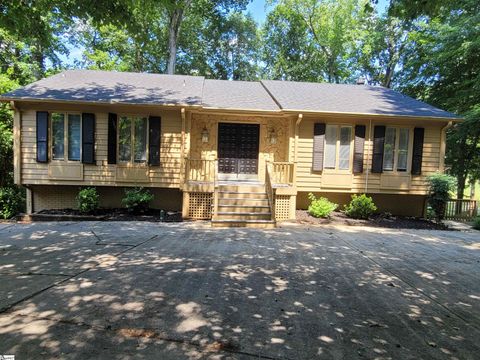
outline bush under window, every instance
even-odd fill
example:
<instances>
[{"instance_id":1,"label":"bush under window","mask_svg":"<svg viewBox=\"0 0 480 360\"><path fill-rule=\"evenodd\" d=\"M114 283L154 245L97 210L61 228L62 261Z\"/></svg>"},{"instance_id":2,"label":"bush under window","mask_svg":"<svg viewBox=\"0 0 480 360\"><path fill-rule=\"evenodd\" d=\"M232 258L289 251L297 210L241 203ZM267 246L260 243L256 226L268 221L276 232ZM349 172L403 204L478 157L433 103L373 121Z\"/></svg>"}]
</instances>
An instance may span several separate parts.
<instances>
[{"instance_id":1,"label":"bush under window","mask_svg":"<svg viewBox=\"0 0 480 360\"><path fill-rule=\"evenodd\" d=\"M372 198L364 194L360 195L352 195L352 199L348 205L345 205L345 214L351 218L360 219L367 219L377 211L377 207L374 203Z\"/></svg>"},{"instance_id":2,"label":"bush under window","mask_svg":"<svg viewBox=\"0 0 480 360\"><path fill-rule=\"evenodd\" d=\"M95 187L88 187L80 190L77 196L77 205L80 212L85 214L93 212L98 209L99 205L99 196Z\"/></svg>"},{"instance_id":3,"label":"bush under window","mask_svg":"<svg viewBox=\"0 0 480 360\"><path fill-rule=\"evenodd\" d=\"M153 194L148 190L141 187L134 188L125 190L125 196L122 200L122 203L130 212L137 213L143 212L149 209L149 204L154 198Z\"/></svg>"},{"instance_id":4,"label":"bush under window","mask_svg":"<svg viewBox=\"0 0 480 360\"><path fill-rule=\"evenodd\" d=\"M337 204L331 202L326 198L323 197L317 198L310 192L308 196L311 202L308 208L308 213L313 216L318 218L320 217L325 218L329 216L338 206Z\"/></svg>"}]
</instances>

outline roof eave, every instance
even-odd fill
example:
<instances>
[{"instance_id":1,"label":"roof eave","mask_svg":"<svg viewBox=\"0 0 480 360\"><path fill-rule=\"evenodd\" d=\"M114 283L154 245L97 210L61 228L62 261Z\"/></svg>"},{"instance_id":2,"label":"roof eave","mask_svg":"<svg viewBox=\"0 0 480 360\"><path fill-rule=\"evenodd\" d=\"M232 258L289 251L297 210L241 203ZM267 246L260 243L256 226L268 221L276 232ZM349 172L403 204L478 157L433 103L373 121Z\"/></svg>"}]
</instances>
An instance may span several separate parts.
<instances>
[{"instance_id":1,"label":"roof eave","mask_svg":"<svg viewBox=\"0 0 480 360\"><path fill-rule=\"evenodd\" d=\"M397 118L400 117L408 119L420 119L431 120L454 121L463 121L463 118L457 117L426 116L412 115L388 114L367 113L355 112L344 112L326 111L322 111L299 109L283 109L283 112L287 113L296 114L301 113L305 114L336 115L346 115L353 116L357 115L375 117L393 117Z\"/></svg>"},{"instance_id":2,"label":"roof eave","mask_svg":"<svg viewBox=\"0 0 480 360\"><path fill-rule=\"evenodd\" d=\"M184 108L188 107L193 108L201 108L201 105L192 104L186 103L142 103L136 102L114 101L92 101L72 100L50 99L43 99L23 97L10 97L0 96L0 102L7 102L14 101L35 103L37 102L46 103L67 104L90 105L121 105L144 106L150 106L174 108Z\"/></svg>"}]
</instances>

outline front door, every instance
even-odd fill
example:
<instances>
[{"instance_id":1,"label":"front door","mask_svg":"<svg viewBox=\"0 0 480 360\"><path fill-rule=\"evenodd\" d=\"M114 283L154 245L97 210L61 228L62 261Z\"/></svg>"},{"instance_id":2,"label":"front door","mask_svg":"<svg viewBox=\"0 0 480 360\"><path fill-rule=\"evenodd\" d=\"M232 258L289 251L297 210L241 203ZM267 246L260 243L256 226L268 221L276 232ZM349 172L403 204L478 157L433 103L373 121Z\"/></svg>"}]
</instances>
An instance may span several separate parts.
<instances>
[{"instance_id":1,"label":"front door","mask_svg":"<svg viewBox=\"0 0 480 360\"><path fill-rule=\"evenodd\" d=\"M218 166L219 178L225 180L230 179L237 180L257 179L258 167L259 139L259 131L260 129L258 124L245 124L219 123L218 134Z\"/></svg>"}]
</instances>

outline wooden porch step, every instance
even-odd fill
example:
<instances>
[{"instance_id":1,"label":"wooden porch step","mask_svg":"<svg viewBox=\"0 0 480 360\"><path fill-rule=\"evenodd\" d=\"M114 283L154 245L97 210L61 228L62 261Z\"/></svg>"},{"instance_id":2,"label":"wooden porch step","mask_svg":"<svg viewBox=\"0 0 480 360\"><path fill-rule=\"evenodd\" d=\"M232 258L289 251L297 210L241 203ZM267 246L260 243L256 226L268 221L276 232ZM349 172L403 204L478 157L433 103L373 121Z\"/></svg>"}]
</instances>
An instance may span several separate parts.
<instances>
[{"instance_id":1,"label":"wooden porch step","mask_svg":"<svg viewBox=\"0 0 480 360\"><path fill-rule=\"evenodd\" d=\"M254 184L250 185L238 184L232 184L230 185L219 185L219 191L222 192L229 192L246 193L244 192L251 193L264 193L265 191L265 186L262 184Z\"/></svg>"},{"instance_id":2,"label":"wooden porch step","mask_svg":"<svg viewBox=\"0 0 480 360\"><path fill-rule=\"evenodd\" d=\"M271 220L271 212L247 212L225 211L219 211L214 215L214 219L217 220Z\"/></svg>"},{"instance_id":3,"label":"wooden porch step","mask_svg":"<svg viewBox=\"0 0 480 360\"><path fill-rule=\"evenodd\" d=\"M231 205L219 204L218 207L218 211L221 212L231 212L240 213L244 212L255 213L269 212L270 208L268 205L256 205L240 204L242 205L235 204Z\"/></svg>"},{"instance_id":4,"label":"wooden porch step","mask_svg":"<svg viewBox=\"0 0 480 360\"><path fill-rule=\"evenodd\" d=\"M275 228L275 222L271 220L211 220L212 227L237 227L258 228Z\"/></svg>"},{"instance_id":5,"label":"wooden porch step","mask_svg":"<svg viewBox=\"0 0 480 360\"><path fill-rule=\"evenodd\" d=\"M220 191L218 193L219 195L219 199L251 199L260 200L267 199L268 201L268 197L265 192L261 193L262 192L244 192L224 191Z\"/></svg>"},{"instance_id":6,"label":"wooden porch step","mask_svg":"<svg viewBox=\"0 0 480 360\"><path fill-rule=\"evenodd\" d=\"M219 198L218 205L221 206L227 205L230 206L236 205L245 206L254 206L265 207L269 208L269 205L268 198Z\"/></svg>"}]
</instances>

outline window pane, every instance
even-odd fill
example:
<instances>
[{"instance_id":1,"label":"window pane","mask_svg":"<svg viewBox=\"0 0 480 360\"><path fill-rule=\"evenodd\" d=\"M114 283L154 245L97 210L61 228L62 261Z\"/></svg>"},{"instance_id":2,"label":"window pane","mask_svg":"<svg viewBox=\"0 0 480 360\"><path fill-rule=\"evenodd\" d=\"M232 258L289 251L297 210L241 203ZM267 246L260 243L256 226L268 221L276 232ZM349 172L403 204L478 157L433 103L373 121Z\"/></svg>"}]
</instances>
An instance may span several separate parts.
<instances>
[{"instance_id":1,"label":"window pane","mask_svg":"<svg viewBox=\"0 0 480 360\"><path fill-rule=\"evenodd\" d=\"M55 160L64 160L64 114L58 113L52 113L52 158Z\"/></svg>"},{"instance_id":2,"label":"window pane","mask_svg":"<svg viewBox=\"0 0 480 360\"><path fill-rule=\"evenodd\" d=\"M119 161L123 162L127 162L131 161L131 119L126 117L120 117L119 124Z\"/></svg>"},{"instance_id":3,"label":"window pane","mask_svg":"<svg viewBox=\"0 0 480 360\"><path fill-rule=\"evenodd\" d=\"M398 155L397 170L400 171L406 171L407 169L408 150L409 136L409 130L407 129L400 129L399 134L399 142Z\"/></svg>"},{"instance_id":4,"label":"window pane","mask_svg":"<svg viewBox=\"0 0 480 360\"><path fill-rule=\"evenodd\" d=\"M134 157L134 162L146 162L146 150L147 128L147 118L135 118L135 134Z\"/></svg>"},{"instance_id":5,"label":"window pane","mask_svg":"<svg viewBox=\"0 0 480 360\"><path fill-rule=\"evenodd\" d=\"M334 169L336 164L336 150L337 130L337 126L326 125L325 141L324 168Z\"/></svg>"},{"instance_id":6,"label":"window pane","mask_svg":"<svg viewBox=\"0 0 480 360\"><path fill-rule=\"evenodd\" d=\"M81 129L80 125L81 123L79 114L69 114L68 117L68 160L80 161L80 143L81 139L80 138L81 134L80 129Z\"/></svg>"},{"instance_id":7,"label":"window pane","mask_svg":"<svg viewBox=\"0 0 480 360\"><path fill-rule=\"evenodd\" d=\"M388 171L392 171L393 169L394 164L394 160L396 129L394 128L386 128L384 147L384 158L383 169Z\"/></svg>"},{"instance_id":8,"label":"window pane","mask_svg":"<svg viewBox=\"0 0 480 360\"><path fill-rule=\"evenodd\" d=\"M344 170L348 170L350 167L350 159L351 139L351 135L352 127L341 127L340 132L340 137L339 160L339 169Z\"/></svg>"}]
</instances>

